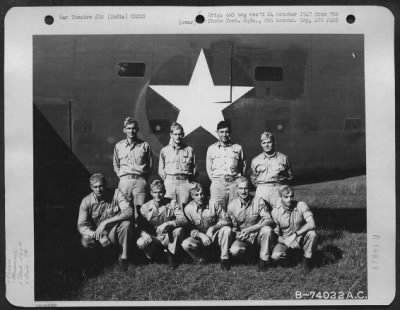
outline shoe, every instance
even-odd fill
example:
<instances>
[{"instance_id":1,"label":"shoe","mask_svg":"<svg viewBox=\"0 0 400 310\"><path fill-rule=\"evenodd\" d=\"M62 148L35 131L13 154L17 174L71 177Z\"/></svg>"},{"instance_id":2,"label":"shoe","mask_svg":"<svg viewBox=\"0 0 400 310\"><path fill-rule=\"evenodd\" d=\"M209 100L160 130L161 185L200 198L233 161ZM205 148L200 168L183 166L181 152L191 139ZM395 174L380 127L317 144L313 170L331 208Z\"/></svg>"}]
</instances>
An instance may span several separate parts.
<instances>
[{"instance_id":1,"label":"shoe","mask_svg":"<svg viewBox=\"0 0 400 310\"><path fill-rule=\"evenodd\" d=\"M193 260L193 264L198 265L205 265L206 263L206 259L204 258L201 258Z\"/></svg>"},{"instance_id":2,"label":"shoe","mask_svg":"<svg viewBox=\"0 0 400 310\"><path fill-rule=\"evenodd\" d=\"M221 258L220 263L221 270L230 270L231 268L231 264L229 259L222 259Z\"/></svg>"},{"instance_id":3,"label":"shoe","mask_svg":"<svg viewBox=\"0 0 400 310\"><path fill-rule=\"evenodd\" d=\"M128 271L129 265L128 259L119 259L118 262L118 269L123 272L124 272Z\"/></svg>"},{"instance_id":4,"label":"shoe","mask_svg":"<svg viewBox=\"0 0 400 310\"><path fill-rule=\"evenodd\" d=\"M264 272L268 270L269 265L269 261L265 261L261 259L260 258L258 263L257 270L259 272Z\"/></svg>"},{"instance_id":5,"label":"shoe","mask_svg":"<svg viewBox=\"0 0 400 310\"><path fill-rule=\"evenodd\" d=\"M308 273L310 272L313 266L312 265L312 260L313 259L309 258L304 257L303 260L303 267L305 272Z\"/></svg>"},{"instance_id":6,"label":"shoe","mask_svg":"<svg viewBox=\"0 0 400 310\"><path fill-rule=\"evenodd\" d=\"M168 261L168 267L173 270L177 268L178 265L176 259L175 255L169 252L167 253Z\"/></svg>"},{"instance_id":7,"label":"shoe","mask_svg":"<svg viewBox=\"0 0 400 310\"><path fill-rule=\"evenodd\" d=\"M289 257L285 257L280 259L279 260L278 262L279 266L280 266L284 268L286 268L290 266L290 262L288 258Z\"/></svg>"}]
</instances>

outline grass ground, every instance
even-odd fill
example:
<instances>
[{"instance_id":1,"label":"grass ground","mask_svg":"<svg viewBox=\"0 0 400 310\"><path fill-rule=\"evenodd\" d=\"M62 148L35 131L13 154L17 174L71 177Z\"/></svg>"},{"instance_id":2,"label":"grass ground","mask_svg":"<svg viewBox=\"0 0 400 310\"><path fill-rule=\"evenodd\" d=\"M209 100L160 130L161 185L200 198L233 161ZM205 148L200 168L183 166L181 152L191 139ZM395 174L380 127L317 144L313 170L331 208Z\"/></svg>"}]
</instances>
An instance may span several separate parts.
<instances>
[{"instance_id":1,"label":"grass ground","mask_svg":"<svg viewBox=\"0 0 400 310\"><path fill-rule=\"evenodd\" d=\"M300 264L290 267L274 267L263 273L257 273L255 264L240 264L233 266L230 271L221 271L217 262L204 265L193 265L189 263L183 263L174 271L169 270L165 264L146 264L129 267L128 272L122 272L113 266L106 267L101 274L84 280L76 289L66 293L63 299L70 300L150 300L154 301L169 300L249 300L296 299L296 290L304 293L311 291L345 293L357 294L362 291L363 297L367 295L366 211L366 191L365 176L336 181L303 185L295 187L296 199L306 201L314 212L318 228L319 242L314 258L316 266L310 273L305 274ZM351 209L355 212L342 213ZM344 218L350 216L346 223Z\"/></svg>"}]
</instances>

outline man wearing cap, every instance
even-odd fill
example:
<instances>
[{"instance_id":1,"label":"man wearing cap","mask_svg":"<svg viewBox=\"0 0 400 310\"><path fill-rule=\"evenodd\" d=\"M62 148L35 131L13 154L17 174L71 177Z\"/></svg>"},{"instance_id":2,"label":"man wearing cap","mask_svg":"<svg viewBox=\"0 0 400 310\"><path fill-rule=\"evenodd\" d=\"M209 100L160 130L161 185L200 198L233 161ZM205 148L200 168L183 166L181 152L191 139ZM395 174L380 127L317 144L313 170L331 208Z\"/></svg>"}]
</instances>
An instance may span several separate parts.
<instances>
[{"instance_id":1,"label":"man wearing cap","mask_svg":"<svg viewBox=\"0 0 400 310\"><path fill-rule=\"evenodd\" d=\"M255 198L263 198L268 203L270 208L275 208L279 195L277 189L280 185L287 184L293 179L293 175L290 163L287 156L279 152L275 152L275 139L272 133L268 132L263 132L261 135L261 146L264 151L253 159L251 165L251 180L254 186L256 186L256 191Z\"/></svg>"},{"instance_id":2,"label":"man wearing cap","mask_svg":"<svg viewBox=\"0 0 400 310\"><path fill-rule=\"evenodd\" d=\"M277 261L281 260L285 260L290 249L299 248L304 249L304 256L303 263L304 267L307 272L312 268L312 257L317 241L317 236L315 230L316 225L314 219L313 214L305 202L294 200L294 192L292 188L287 185L282 185L278 190L281 199L280 199L276 208L272 210L272 217L276 225L274 230L278 238L278 243L274 248L272 254L272 259Z\"/></svg>"},{"instance_id":3,"label":"man wearing cap","mask_svg":"<svg viewBox=\"0 0 400 310\"><path fill-rule=\"evenodd\" d=\"M229 218L226 213L219 204L212 200L208 201L206 200L202 186L198 183L194 183L190 192L193 199L184 209L184 216L181 220L183 224L189 228L191 235L182 242L182 247L192 258L195 263L203 264L208 256L219 247L220 253L220 264L222 270L230 270L229 246L232 240L232 232L229 224Z\"/></svg>"},{"instance_id":4,"label":"man wearing cap","mask_svg":"<svg viewBox=\"0 0 400 310\"><path fill-rule=\"evenodd\" d=\"M193 148L183 143L184 133L183 127L178 123L174 122L170 128L170 142L168 145L161 149L159 160L159 165L158 172L161 178L164 180L166 191L165 197L175 200L182 206L186 205L189 199L190 181L197 175L194 150Z\"/></svg>"},{"instance_id":5,"label":"man wearing cap","mask_svg":"<svg viewBox=\"0 0 400 310\"><path fill-rule=\"evenodd\" d=\"M176 257L177 249L182 241L184 236L182 227L177 227L176 216L182 216L182 211L176 202L164 198L165 190L163 182L159 180L154 180L150 186L153 199L144 204L140 209L140 213L144 221L140 228L141 229L140 236L137 241L137 245L139 249L143 250L147 258L151 260L155 260L159 254L163 253L167 254L169 267L173 269L177 266L177 261Z\"/></svg>"},{"instance_id":6,"label":"man wearing cap","mask_svg":"<svg viewBox=\"0 0 400 310\"><path fill-rule=\"evenodd\" d=\"M152 153L148 143L139 139L137 133L139 129L137 121L131 117L127 117L124 121L124 126L123 131L127 137L116 144L114 150L113 162L114 170L120 180L118 187L127 198L134 203L135 206L139 205L143 205L146 195L146 181L150 175L152 167Z\"/></svg>"},{"instance_id":7,"label":"man wearing cap","mask_svg":"<svg viewBox=\"0 0 400 310\"><path fill-rule=\"evenodd\" d=\"M99 245L106 247L111 244L117 245L122 248L119 258L119 262L124 270L127 270L131 241L131 227L130 222L134 214L129 202L119 189L116 189L113 196L105 190L106 182L104 176L99 173L95 173L90 178L90 187L92 192L83 199L80 206L77 227L82 237L81 241L83 248L94 248Z\"/></svg>"},{"instance_id":8,"label":"man wearing cap","mask_svg":"<svg viewBox=\"0 0 400 310\"><path fill-rule=\"evenodd\" d=\"M235 239L230 248L230 252L233 257L243 257L248 254L251 247L260 246L258 266L258 271L266 271L269 265L270 254L274 244L274 235L271 227L273 223L270 213L263 199L255 200L249 194L249 181L244 177L240 177L238 184L238 197L233 200L228 206L228 214L233 225L233 230L235 234Z\"/></svg>"},{"instance_id":9,"label":"man wearing cap","mask_svg":"<svg viewBox=\"0 0 400 310\"><path fill-rule=\"evenodd\" d=\"M224 209L225 211L229 202L237 197L237 186L236 182L238 177L245 174L246 166L246 161L242 146L231 142L230 133L231 135L231 128L229 123L225 121L220 121L217 126L217 133L220 140L212 145L207 149L206 164L207 173L211 181L210 194L211 200L219 201Z\"/></svg>"}]
</instances>

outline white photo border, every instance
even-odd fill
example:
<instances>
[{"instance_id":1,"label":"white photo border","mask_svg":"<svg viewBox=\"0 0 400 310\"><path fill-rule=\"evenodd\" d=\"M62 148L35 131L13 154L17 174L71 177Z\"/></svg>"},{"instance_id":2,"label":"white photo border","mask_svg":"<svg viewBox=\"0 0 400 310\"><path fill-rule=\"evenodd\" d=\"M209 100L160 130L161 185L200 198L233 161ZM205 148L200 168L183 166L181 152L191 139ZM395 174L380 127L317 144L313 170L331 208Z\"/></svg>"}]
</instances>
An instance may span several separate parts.
<instances>
[{"instance_id":1,"label":"white photo border","mask_svg":"<svg viewBox=\"0 0 400 310\"><path fill-rule=\"evenodd\" d=\"M167 34L184 33L188 34L223 33L330 34L364 34L365 50L365 92L367 175L367 243L368 269L368 300L276 300L254 301L163 301L162 305L172 306L287 305L389 305L395 296L396 283L395 278L396 199L395 176L395 92L394 69L394 17L387 8L376 6L291 6L289 11L335 11L339 13L339 22L315 26L314 24L282 23L267 26L258 24L179 24L180 20L193 20L199 14L206 16L211 13L227 14L227 12L287 11L289 7L236 6L232 7L26 7L11 8L5 19L5 56L4 76L5 80L4 107L5 131L5 220L6 242L6 297L10 303L20 306L35 306L46 305L71 306L158 306L160 302L138 301L114 301L100 302L66 301L36 302L34 296L33 159L33 110L33 35L110 34ZM61 20L60 15L120 14L121 12L146 17L133 19L128 22L119 20ZM23 276L18 280L12 279L7 272L17 262L21 265ZM54 24L50 26L43 23L46 15L54 16ZM357 18L354 24L347 23L345 17L351 13ZM379 260L373 260L372 248L379 250Z\"/></svg>"}]
</instances>

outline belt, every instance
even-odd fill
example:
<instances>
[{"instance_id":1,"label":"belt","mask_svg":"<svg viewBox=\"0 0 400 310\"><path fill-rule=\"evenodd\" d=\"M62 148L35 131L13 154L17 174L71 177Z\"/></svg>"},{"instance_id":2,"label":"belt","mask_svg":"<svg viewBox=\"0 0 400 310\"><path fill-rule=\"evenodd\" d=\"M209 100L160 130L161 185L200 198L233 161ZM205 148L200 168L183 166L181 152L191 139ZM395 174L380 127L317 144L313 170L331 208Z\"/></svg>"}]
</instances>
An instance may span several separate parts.
<instances>
[{"instance_id":1,"label":"belt","mask_svg":"<svg viewBox=\"0 0 400 310\"><path fill-rule=\"evenodd\" d=\"M175 180L188 180L189 178L189 176L187 175L181 174L183 175L167 175L168 178L171 178Z\"/></svg>"},{"instance_id":2,"label":"belt","mask_svg":"<svg viewBox=\"0 0 400 310\"><path fill-rule=\"evenodd\" d=\"M260 185L273 186L278 186L282 185L281 183L273 182L267 182L265 183L259 183L256 185Z\"/></svg>"},{"instance_id":3,"label":"belt","mask_svg":"<svg viewBox=\"0 0 400 310\"><path fill-rule=\"evenodd\" d=\"M214 178L217 179L221 179L227 182L231 182L235 181L238 177L236 176L224 175L225 176Z\"/></svg>"},{"instance_id":4,"label":"belt","mask_svg":"<svg viewBox=\"0 0 400 310\"><path fill-rule=\"evenodd\" d=\"M143 177L139 175L133 174L129 174L121 176L121 178L134 179L143 179Z\"/></svg>"}]
</instances>

